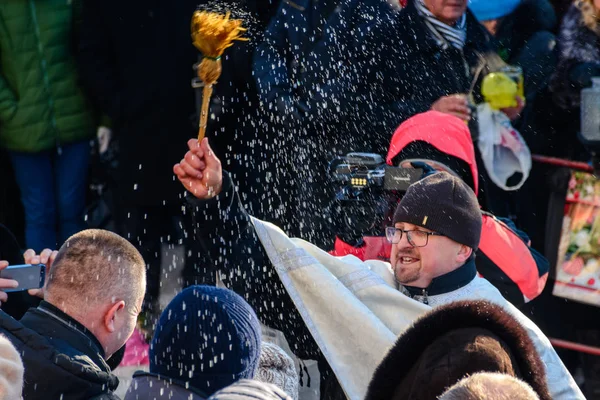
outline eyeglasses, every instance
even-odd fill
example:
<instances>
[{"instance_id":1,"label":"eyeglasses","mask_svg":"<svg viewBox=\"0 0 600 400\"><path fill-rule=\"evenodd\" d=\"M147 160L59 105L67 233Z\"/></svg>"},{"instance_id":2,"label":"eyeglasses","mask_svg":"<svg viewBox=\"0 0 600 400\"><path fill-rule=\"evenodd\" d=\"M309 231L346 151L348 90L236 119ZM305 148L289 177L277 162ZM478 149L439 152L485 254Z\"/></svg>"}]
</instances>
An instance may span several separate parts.
<instances>
[{"instance_id":1,"label":"eyeglasses","mask_svg":"<svg viewBox=\"0 0 600 400\"><path fill-rule=\"evenodd\" d=\"M418 230L403 230L398 228L392 227L386 227L386 237L389 242L393 244L399 243L402 238L404 232L406 233L408 242L414 247L425 247L428 243L429 236L445 236L439 233L422 231Z\"/></svg>"}]
</instances>

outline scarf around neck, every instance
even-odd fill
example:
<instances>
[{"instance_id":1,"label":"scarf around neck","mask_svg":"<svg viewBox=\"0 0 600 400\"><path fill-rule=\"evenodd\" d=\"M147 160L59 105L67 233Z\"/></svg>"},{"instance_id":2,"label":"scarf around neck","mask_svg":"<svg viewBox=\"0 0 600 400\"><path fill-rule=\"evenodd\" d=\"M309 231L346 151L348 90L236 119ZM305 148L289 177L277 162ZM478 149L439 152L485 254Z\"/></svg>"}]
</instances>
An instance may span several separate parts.
<instances>
[{"instance_id":1,"label":"scarf around neck","mask_svg":"<svg viewBox=\"0 0 600 400\"><path fill-rule=\"evenodd\" d=\"M436 18L432 12L427 8L423 0L415 0L416 6L419 13L424 19L425 24L436 41L438 45L445 50L450 46L452 46L460 50L462 50L465 44L466 38L466 13L463 14L454 26L447 25Z\"/></svg>"}]
</instances>

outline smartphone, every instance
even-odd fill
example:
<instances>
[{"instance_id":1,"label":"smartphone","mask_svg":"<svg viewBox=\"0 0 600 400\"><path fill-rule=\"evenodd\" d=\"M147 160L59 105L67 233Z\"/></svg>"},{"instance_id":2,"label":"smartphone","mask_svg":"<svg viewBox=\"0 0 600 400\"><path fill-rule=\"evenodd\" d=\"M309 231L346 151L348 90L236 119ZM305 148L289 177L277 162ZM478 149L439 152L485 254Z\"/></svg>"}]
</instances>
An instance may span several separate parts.
<instances>
[{"instance_id":1,"label":"smartphone","mask_svg":"<svg viewBox=\"0 0 600 400\"><path fill-rule=\"evenodd\" d=\"M1 289L5 292L13 292L41 288L43 287L45 280L45 274L46 266L43 264L25 264L21 265L10 265L5 269L0 272L0 278L16 280L19 284L17 288L13 288Z\"/></svg>"}]
</instances>

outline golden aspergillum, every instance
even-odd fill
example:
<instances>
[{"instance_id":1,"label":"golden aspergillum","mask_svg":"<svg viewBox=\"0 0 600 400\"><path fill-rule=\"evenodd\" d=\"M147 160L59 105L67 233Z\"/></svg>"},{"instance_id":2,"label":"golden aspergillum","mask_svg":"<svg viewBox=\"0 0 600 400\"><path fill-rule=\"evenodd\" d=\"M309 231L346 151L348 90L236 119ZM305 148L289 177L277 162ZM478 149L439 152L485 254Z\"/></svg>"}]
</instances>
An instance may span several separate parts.
<instances>
[{"instance_id":1,"label":"golden aspergillum","mask_svg":"<svg viewBox=\"0 0 600 400\"><path fill-rule=\"evenodd\" d=\"M225 49L233 45L233 40L249 40L240 36L247 30L242 27L242 21L237 19L230 19L230 11L224 15L218 13L202 11L195 11L192 17L191 26L192 39L194 46L202 53L203 58L198 68L198 75L204 84L202 105L201 106L198 140L201 141L205 135L207 123L210 98L212 94L213 86L221 75L221 57Z\"/></svg>"}]
</instances>

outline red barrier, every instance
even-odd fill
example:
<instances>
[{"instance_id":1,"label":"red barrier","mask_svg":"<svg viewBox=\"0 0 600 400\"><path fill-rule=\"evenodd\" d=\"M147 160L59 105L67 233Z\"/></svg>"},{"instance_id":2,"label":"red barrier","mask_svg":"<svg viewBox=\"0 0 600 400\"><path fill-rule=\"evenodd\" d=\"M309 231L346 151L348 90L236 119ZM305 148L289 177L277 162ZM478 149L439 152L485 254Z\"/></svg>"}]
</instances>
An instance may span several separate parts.
<instances>
[{"instance_id":1,"label":"red barrier","mask_svg":"<svg viewBox=\"0 0 600 400\"><path fill-rule=\"evenodd\" d=\"M579 171L593 173L594 171L592 166L587 163L574 161L553 157L532 154L532 160L538 162L546 164L574 169Z\"/></svg>"},{"instance_id":2,"label":"red barrier","mask_svg":"<svg viewBox=\"0 0 600 400\"><path fill-rule=\"evenodd\" d=\"M589 354L597 356L600 356L600 348L598 347L590 346L568 341L560 339L548 338L553 346L565 349Z\"/></svg>"},{"instance_id":3,"label":"red barrier","mask_svg":"<svg viewBox=\"0 0 600 400\"><path fill-rule=\"evenodd\" d=\"M587 163L574 161L553 157L532 154L532 160L534 161L555 166L568 168L584 172L594 173L593 167ZM581 344L560 339L550 338L549 339L552 345L556 348L561 348L584 353L596 356L600 356L600 348Z\"/></svg>"}]
</instances>

